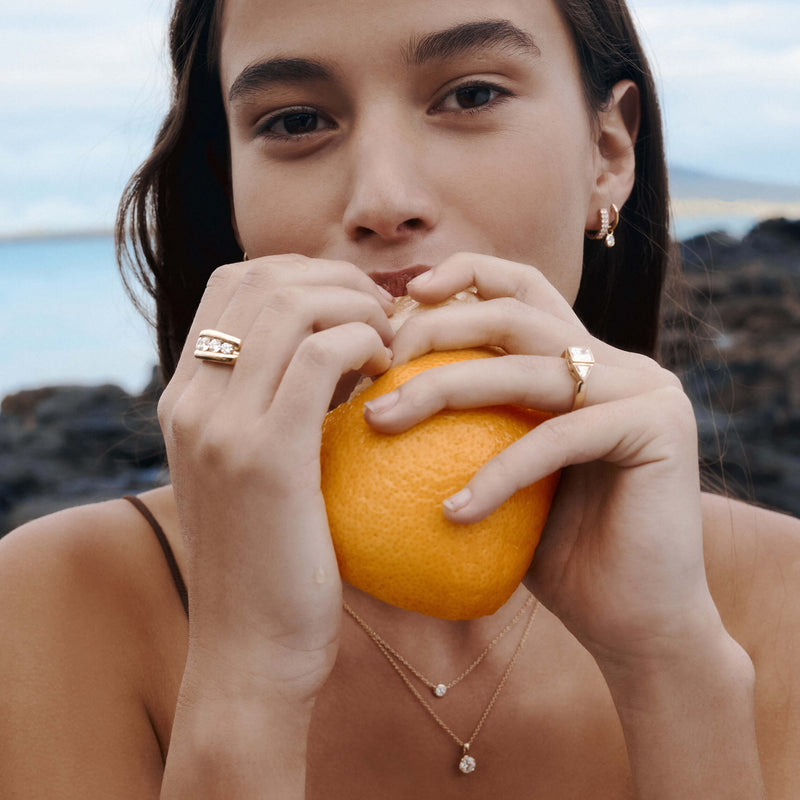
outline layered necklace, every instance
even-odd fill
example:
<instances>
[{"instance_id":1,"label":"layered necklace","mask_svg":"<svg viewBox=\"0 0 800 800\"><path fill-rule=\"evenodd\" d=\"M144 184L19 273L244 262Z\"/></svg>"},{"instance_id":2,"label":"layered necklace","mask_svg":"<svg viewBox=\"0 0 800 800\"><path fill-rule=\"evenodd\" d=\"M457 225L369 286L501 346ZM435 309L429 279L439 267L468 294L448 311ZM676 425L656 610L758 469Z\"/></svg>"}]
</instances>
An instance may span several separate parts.
<instances>
[{"instance_id":1,"label":"layered necklace","mask_svg":"<svg viewBox=\"0 0 800 800\"><path fill-rule=\"evenodd\" d=\"M344 609L369 636L386 658L416 699L435 721L457 744L462 749L458 767L461 773L468 774L475 771L477 762L470 750L494 706L512 671L531 629L540 604L531 595L514 617L484 649L467 669L449 683L435 682L427 678L392 647L373 629L344 601ZM408 675L402 670L401 663L414 676L432 691L434 697L441 698L452 688L462 681L480 664L497 644L516 624L533 604L533 607L522 635L500 680L469 738L464 740L455 734L413 684Z\"/></svg>"}]
</instances>

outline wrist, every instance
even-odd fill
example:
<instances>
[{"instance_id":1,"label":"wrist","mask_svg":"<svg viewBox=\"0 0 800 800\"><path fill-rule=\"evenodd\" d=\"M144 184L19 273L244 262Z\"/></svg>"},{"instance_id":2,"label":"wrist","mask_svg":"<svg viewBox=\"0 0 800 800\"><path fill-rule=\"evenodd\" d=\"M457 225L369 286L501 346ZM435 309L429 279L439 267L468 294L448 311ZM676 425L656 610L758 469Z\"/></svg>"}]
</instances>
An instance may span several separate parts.
<instances>
[{"instance_id":1,"label":"wrist","mask_svg":"<svg viewBox=\"0 0 800 800\"><path fill-rule=\"evenodd\" d=\"M753 665L747 653L724 630L716 636L671 647L660 647L660 656L600 663L618 714L628 751L636 798L710 797L741 798L751 800L765 796L755 732L754 691L755 677Z\"/></svg>"},{"instance_id":2,"label":"wrist","mask_svg":"<svg viewBox=\"0 0 800 800\"><path fill-rule=\"evenodd\" d=\"M308 737L313 703L288 701L281 691L269 696L259 692L257 698L244 693L211 698L204 692L198 697L194 686L185 678L176 710L166 763L161 796L163 800L182 800L186 798L274 798L282 800L305 798L305 781Z\"/></svg>"},{"instance_id":3,"label":"wrist","mask_svg":"<svg viewBox=\"0 0 800 800\"><path fill-rule=\"evenodd\" d=\"M301 709L312 706L317 695L324 685L335 663L338 651L338 637L322 647L302 649L284 646L268 638L251 635L232 636L228 629L221 634L211 635L206 627L190 626L189 646L187 655L182 692L190 691L193 699L237 703L242 701L258 703L260 698L275 698Z\"/></svg>"},{"instance_id":4,"label":"wrist","mask_svg":"<svg viewBox=\"0 0 800 800\"><path fill-rule=\"evenodd\" d=\"M696 695L705 703L713 701L717 693L723 701L733 696L752 697L755 679L753 664L744 649L723 630L712 637L673 642L645 655L624 659L616 658L605 661L598 660L598 665L605 678L618 709L649 710L655 712L660 708L674 708L676 697Z\"/></svg>"}]
</instances>

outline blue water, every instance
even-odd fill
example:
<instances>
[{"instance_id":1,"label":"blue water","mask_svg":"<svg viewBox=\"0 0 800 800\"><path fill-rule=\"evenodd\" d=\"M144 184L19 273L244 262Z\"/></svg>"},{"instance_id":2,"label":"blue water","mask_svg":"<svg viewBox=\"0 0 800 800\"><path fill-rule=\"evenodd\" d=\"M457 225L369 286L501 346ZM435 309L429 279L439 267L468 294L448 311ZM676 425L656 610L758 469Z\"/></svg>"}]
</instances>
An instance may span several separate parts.
<instances>
[{"instance_id":1,"label":"blue water","mask_svg":"<svg viewBox=\"0 0 800 800\"><path fill-rule=\"evenodd\" d=\"M104 382L116 383L132 393L141 391L149 380L156 357L153 335L125 294L114 260L112 239L108 237L78 237L74 238L0 241L0 335L4 343L0 350L0 398L17 390L51 384L94 384ZM734 235L743 235L756 220L741 218L710 217L676 220L674 229L679 239L709 230L723 229Z\"/></svg>"},{"instance_id":2,"label":"blue water","mask_svg":"<svg viewBox=\"0 0 800 800\"><path fill-rule=\"evenodd\" d=\"M0 242L0 336L4 343L0 350L0 397L23 388L33 388L48 384L92 384L104 382L116 383L130 392L140 392L149 379L156 355L151 332L126 296L114 261L113 242L110 237L57 238Z\"/></svg>"}]
</instances>

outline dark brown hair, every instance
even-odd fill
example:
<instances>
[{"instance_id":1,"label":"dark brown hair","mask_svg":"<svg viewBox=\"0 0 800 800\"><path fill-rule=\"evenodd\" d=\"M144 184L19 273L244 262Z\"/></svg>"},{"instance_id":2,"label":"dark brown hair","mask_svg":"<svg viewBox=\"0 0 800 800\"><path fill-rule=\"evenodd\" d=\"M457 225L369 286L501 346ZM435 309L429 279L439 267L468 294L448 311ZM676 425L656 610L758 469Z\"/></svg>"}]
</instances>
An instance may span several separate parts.
<instances>
[{"instance_id":1,"label":"dark brown hair","mask_svg":"<svg viewBox=\"0 0 800 800\"><path fill-rule=\"evenodd\" d=\"M126 187L118 212L116 227L117 258L131 296L137 281L155 301L155 321L160 359L165 380L171 377L195 312L211 272L220 265L241 260L242 253L234 237L225 180L213 173L210 163L228 163L228 136L217 66L217 56L222 0L176 0L169 30L169 44L173 75L171 104L152 151ZM624 0L556 0L573 38L578 55L587 107L595 115L610 101L612 87L620 80L631 79L640 87L641 123L636 146L636 179L632 193L623 210L613 250L592 239L585 242L583 276L574 309L593 334L614 346L655 356L660 302L667 260L668 230L667 180L659 109L651 73Z\"/></svg>"}]
</instances>

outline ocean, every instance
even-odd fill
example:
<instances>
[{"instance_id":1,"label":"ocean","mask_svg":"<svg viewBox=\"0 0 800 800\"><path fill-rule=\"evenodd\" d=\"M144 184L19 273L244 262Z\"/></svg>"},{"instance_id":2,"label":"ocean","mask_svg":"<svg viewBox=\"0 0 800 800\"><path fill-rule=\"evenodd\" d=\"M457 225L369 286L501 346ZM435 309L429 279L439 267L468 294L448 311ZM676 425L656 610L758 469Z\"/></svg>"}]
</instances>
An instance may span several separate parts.
<instances>
[{"instance_id":1,"label":"ocean","mask_svg":"<svg viewBox=\"0 0 800 800\"><path fill-rule=\"evenodd\" d=\"M148 382L157 359L153 333L136 311L125 293L114 261L113 242L110 236L62 237L0 241L0 335L5 342L0 359L0 397L17 391L46 385L116 383L131 393L139 393ZM709 230L727 229L733 235L743 235L756 219L710 217L676 220L676 234L681 239Z\"/></svg>"},{"instance_id":2,"label":"ocean","mask_svg":"<svg viewBox=\"0 0 800 800\"><path fill-rule=\"evenodd\" d=\"M19 390L54 384L80 384L115 383L132 393L138 393L146 386L157 358L154 337L125 294L115 263L113 241L110 236L13 240L0 242L0 335L5 343L0 352L0 397Z\"/></svg>"}]
</instances>

